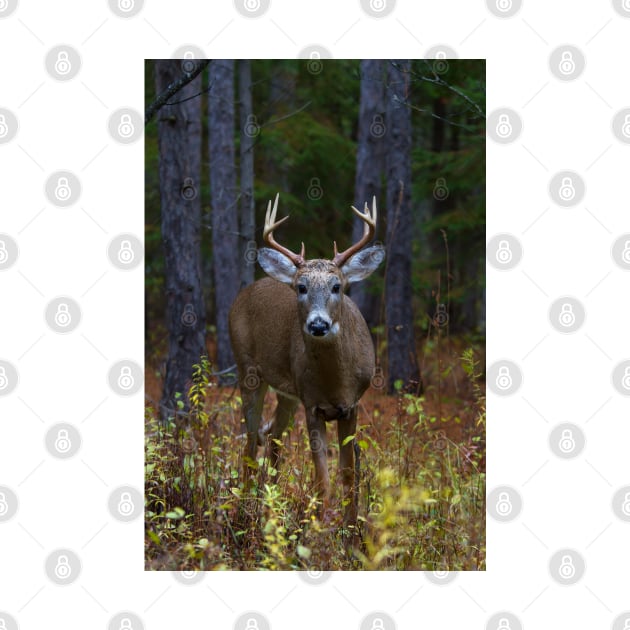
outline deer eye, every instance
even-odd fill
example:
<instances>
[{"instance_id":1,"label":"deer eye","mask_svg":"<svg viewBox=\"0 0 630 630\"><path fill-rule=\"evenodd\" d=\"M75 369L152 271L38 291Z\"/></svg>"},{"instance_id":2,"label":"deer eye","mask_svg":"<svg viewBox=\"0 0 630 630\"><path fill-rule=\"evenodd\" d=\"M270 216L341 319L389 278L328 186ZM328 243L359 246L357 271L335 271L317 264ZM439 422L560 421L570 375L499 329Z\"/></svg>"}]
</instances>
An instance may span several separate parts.
<instances>
[{"instance_id":1,"label":"deer eye","mask_svg":"<svg viewBox=\"0 0 630 630\"><path fill-rule=\"evenodd\" d=\"M337 294L340 292L340 288L341 288L339 283L335 283L332 288L332 292L333 294Z\"/></svg>"},{"instance_id":2,"label":"deer eye","mask_svg":"<svg viewBox=\"0 0 630 630\"><path fill-rule=\"evenodd\" d=\"M307 293L307 289L306 285L302 284L298 284L297 286L298 292L303 295L304 295Z\"/></svg>"}]
</instances>

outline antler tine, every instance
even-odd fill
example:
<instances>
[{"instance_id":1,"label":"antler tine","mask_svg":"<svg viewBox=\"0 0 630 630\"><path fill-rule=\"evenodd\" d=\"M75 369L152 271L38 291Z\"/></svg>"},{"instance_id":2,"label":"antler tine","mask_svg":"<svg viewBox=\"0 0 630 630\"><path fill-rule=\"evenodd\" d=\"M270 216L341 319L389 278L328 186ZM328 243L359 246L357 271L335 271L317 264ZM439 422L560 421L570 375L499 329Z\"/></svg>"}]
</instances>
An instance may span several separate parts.
<instances>
[{"instance_id":1,"label":"antler tine","mask_svg":"<svg viewBox=\"0 0 630 630\"><path fill-rule=\"evenodd\" d=\"M373 200L371 213L366 201L363 213L353 206L351 207L355 215L359 217L364 223L364 232L362 238L356 243L341 253L338 252L336 242L334 242L334 255L333 262L336 266L340 267L348 260L368 243L374 236L376 228L377 215L376 200L374 195Z\"/></svg>"},{"instance_id":2,"label":"antler tine","mask_svg":"<svg viewBox=\"0 0 630 630\"><path fill-rule=\"evenodd\" d=\"M272 248L281 253L291 260L297 268L305 263L305 249L303 242L300 256L278 243L273 236L274 230L288 219L288 215L277 221L275 220L278 206L279 192L275 197L273 209L271 205L271 199L268 203L263 233L263 240Z\"/></svg>"}]
</instances>

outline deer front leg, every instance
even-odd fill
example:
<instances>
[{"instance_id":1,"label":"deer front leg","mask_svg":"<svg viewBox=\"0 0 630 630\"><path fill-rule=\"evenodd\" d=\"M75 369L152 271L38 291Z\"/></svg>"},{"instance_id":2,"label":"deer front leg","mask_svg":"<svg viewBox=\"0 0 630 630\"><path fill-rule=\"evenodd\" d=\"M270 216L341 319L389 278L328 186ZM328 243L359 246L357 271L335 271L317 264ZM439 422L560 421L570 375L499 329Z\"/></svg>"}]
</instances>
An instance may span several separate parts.
<instances>
[{"instance_id":1,"label":"deer front leg","mask_svg":"<svg viewBox=\"0 0 630 630\"><path fill-rule=\"evenodd\" d=\"M315 469L315 480L314 487L315 491L323 500L324 511L328 504L330 492L329 476L327 462L327 452L326 423L322 414L316 409L307 410L307 427L309 435L309 441Z\"/></svg>"},{"instance_id":2,"label":"deer front leg","mask_svg":"<svg viewBox=\"0 0 630 630\"><path fill-rule=\"evenodd\" d=\"M347 438L355 435L357 416L357 409L355 405L350 411L347 418L339 419L337 423L339 446L339 471L342 481L344 492L344 501L345 505L344 516L344 525L356 525L357 517L358 480L355 474L355 464L354 453L355 439L348 440L348 442L344 444Z\"/></svg>"}]
</instances>

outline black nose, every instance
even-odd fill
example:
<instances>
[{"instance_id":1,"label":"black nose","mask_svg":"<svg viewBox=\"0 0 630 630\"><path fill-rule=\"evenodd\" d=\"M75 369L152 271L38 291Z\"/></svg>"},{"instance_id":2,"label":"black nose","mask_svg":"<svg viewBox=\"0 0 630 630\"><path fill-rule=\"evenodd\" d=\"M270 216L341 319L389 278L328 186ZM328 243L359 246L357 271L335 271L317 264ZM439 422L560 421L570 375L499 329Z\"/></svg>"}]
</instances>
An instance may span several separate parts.
<instances>
[{"instance_id":1,"label":"black nose","mask_svg":"<svg viewBox=\"0 0 630 630\"><path fill-rule=\"evenodd\" d=\"M308 324L308 329L310 333L314 336L323 336L327 334L331 326L326 321L319 317L317 317Z\"/></svg>"}]
</instances>

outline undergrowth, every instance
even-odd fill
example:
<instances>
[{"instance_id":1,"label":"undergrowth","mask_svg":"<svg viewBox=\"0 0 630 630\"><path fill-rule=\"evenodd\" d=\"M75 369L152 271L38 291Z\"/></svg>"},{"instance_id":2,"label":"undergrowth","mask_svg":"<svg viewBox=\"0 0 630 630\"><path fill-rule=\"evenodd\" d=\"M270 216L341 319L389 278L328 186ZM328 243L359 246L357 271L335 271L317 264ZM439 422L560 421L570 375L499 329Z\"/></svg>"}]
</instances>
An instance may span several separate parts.
<instances>
[{"instance_id":1,"label":"undergrowth","mask_svg":"<svg viewBox=\"0 0 630 630\"><path fill-rule=\"evenodd\" d=\"M458 419L427 414L425 399L399 390L392 405L377 401L390 398L376 394L361 404L356 437L361 461L358 534L352 535L341 526L343 508L335 472L339 446L331 439L329 458L332 486L338 496L321 518L318 501L311 493L312 462L304 428L296 425L283 440L283 458L278 470L272 469L260 448L252 487L245 491L242 480L242 455L244 448L240 417L240 400L235 392L218 386L206 357L194 369L186 421L161 423L152 408L146 409L145 462L145 557L148 570L480 570L485 568L485 398L473 349L466 349L458 361L469 385L475 420L456 440L448 436L448 425Z\"/></svg>"}]
</instances>

